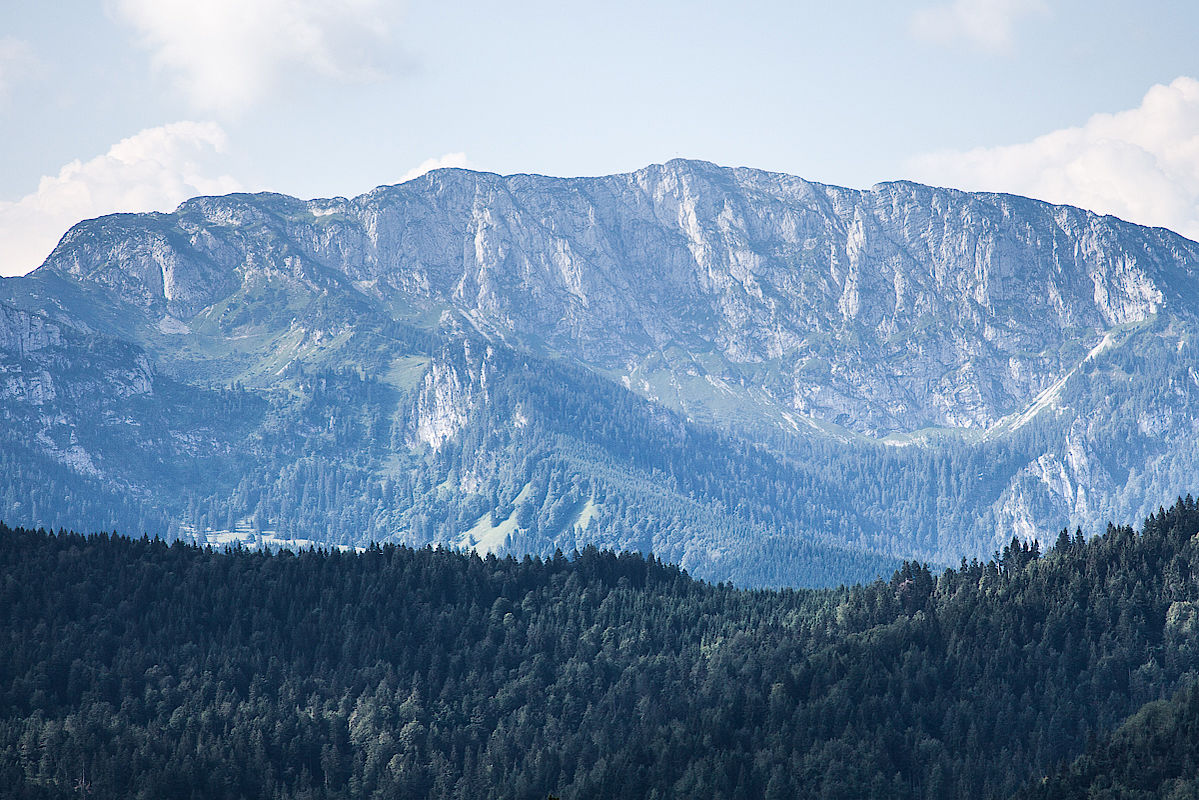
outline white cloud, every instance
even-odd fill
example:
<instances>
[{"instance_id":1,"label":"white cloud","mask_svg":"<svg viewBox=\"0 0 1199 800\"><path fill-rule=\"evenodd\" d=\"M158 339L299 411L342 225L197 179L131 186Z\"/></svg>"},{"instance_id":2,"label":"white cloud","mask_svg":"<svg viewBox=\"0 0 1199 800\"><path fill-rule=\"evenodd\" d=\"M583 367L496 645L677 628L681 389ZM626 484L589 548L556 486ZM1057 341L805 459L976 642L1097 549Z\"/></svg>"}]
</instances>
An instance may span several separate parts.
<instances>
[{"instance_id":1,"label":"white cloud","mask_svg":"<svg viewBox=\"0 0 1199 800\"><path fill-rule=\"evenodd\" d=\"M152 52L155 64L174 74L182 91L193 104L204 111L236 112L247 108L279 86L288 75L299 72L304 79L316 75L337 79L359 80L376 75L370 52L385 40L397 3L386 0L109 0L116 14L137 29L142 44Z\"/></svg>"},{"instance_id":2,"label":"white cloud","mask_svg":"<svg viewBox=\"0 0 1199 800\"><path fill-rule=\"evenodd\" d=\"M1006 192L1036 197L1054 203L1075 205L1142 224L1167 227L1199 241L1199 80L1181 76L1168 85L1152 86L1138 108L1112 114L1095 114L1082 126L1055 131L1023 144L926 154L908 161L909 172L916 180L967 189Z\"/></svg>"},{"instance_id":3,"label":"white cloud","mask_svg":"<svg viewBox=\"0 0 1199 800\"><path fill-rule=\"evenodd\" d=\"M56 176L43 176L36 191L14 202L0 202L0 275L21 275L41 264L68 227L81 220L116 212L170 211L187 198L201 194L227 193L242 188L231 176L218 174L217 163L226 145L226 135L216 123L183 121L142 131L113 145L107 153L85 162L75 160L62 167Z\"/></svg>"},{"instance_id":4,"label":"white cloud","mask_svg":"<svg viewBox=\"0 0 1199 800\"><path fill-rule=\"evenodd\" d=\"M426 159L417 166L407 172L401 177L399 182L405 182L421 176L428 172L436 169L453 167L458 168L472 168L464 152L454 152L445 154L439 157Z\"/></svg>"},{"instance_id":5,"label":"white cloud","mask_svg":"<svg viewBox=\"0 0 1199 800\"><path fill-rule=\"evenodd\" d=\"M11 37L2 37L0 41L0 99L6 97L16 79L29 70L36 61L32 48L27 42Z\"/></svg>"},{"instance_id":6,"label":"white cloud","mask_svg":"<svg viewBox=\"0 0 1199 800\"><path fill-rule=\"evenodd\" d=\"M911 31L920 38L943 44L950 44L962 41L982 46L990 51L1004 51L1011 47L1015 25L1021 18L1048 11L1045 0L955 0L950 4L919 9L912 16L910 21Z\"/></svg>"}]
</instances>

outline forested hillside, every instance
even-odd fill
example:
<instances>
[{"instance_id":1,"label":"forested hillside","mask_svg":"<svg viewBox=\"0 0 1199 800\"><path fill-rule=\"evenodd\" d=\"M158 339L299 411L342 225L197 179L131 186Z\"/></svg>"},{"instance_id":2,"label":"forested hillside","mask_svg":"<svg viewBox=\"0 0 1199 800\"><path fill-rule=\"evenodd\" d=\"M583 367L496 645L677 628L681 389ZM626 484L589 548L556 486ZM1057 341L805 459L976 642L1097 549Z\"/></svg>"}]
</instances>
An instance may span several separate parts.
<instances>
[{"instance_id":1,"label":"forested hillside","mask_svg":"<svg viewBox=\"0 0 1199 800\"><path fill-rule=\"evenodd\" d=\"M1141 532L1119 526L1088 542L1064 530L1049 553L1015 541L986 563L968 562L939 574L911 562L885 581L840 590L764 591L701 583L653 558L588 549L569 557L516 559L387 545L361 553L214 551L177 542L0 529L0 783L16 798L73 798L84 780L96 797L429 797L564 798L1005 797L1082 753L1089 738L1105 735L1144 704L1169 697L1196 680L1199 657L1194 635L1199 615L1199 510L1190 498L1147 519Z\"/></svg>"},{"instance_id":2,"label":"forested hillside","mask_svg":"<svg viewBox=\"0 0 1199 800\"><path fill-rule=\"evenodd\" d=\"M1147 704L1110 736L1090 744L1085 754L1053 775L1037 780L1017 795L1016 800L1090 800L1094 798L1111 798L1115 800L1191 800L1199 796L1199 687L1192 685L1171 699Z\"/></svg>"}]
</instances>

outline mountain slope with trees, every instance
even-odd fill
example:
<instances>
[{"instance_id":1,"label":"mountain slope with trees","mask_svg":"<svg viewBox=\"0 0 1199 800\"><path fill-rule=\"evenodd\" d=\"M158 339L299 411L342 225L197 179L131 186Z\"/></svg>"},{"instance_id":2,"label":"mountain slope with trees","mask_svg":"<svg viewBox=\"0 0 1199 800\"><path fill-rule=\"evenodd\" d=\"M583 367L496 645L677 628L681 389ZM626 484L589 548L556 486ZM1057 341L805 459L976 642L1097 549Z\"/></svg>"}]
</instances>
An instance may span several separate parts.
<instances>
[{"instance_id":1,"label":"mountain slope with trees","mask_svg":"<svg viewBox=\"0 0 1199 800\"><path fill-rule=\"evenodd\" d=\"M115 215L77 224L38 271L0 282L0 517L26 525L126 531L221 545L424 543L518 555L587 546L652 551L702 577L756 586L832 585L887 574L905 559L951 566L962 553L983 558L1016 536L1027 542L1067 525L1097 534L1108 519L1141 519L1155 498L1181 495L1199 469L1199 453L1187 445L1199 432L1199 245L1171 233L1023 198L892 183L859 192L756 170L676 160L623 175L570 179L443 170L351 199L302 200L273 194L194 198L170 214Z\"/></svg>"}]
</instances>

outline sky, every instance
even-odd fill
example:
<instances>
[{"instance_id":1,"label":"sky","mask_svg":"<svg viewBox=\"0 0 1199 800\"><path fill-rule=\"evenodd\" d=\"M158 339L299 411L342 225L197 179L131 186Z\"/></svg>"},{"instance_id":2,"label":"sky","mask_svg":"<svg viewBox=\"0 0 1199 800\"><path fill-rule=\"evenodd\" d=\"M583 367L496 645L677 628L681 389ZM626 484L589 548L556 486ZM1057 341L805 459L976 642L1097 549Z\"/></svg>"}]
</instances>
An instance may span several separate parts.
<instances>
[{"instance_id":1,"label":"sky","mask_svg":"<svg viewBox=\"0 0 1199 800\"><path fill-rule=\"evenodd\" d=\"M351 196L443 166L567 176L619 173L679 157L786 172L821 182L861 188L896 179L1033 196L1199 236L1199 4L1162 0L907 0L745 0L739 3L672 0L594 3L457 0L61 0L0 3L0 275L18 275L37 267L72 223L111 212L171 210L189 196L237 191L276 191L303 197Z\"/></svg>"}]
</instances>

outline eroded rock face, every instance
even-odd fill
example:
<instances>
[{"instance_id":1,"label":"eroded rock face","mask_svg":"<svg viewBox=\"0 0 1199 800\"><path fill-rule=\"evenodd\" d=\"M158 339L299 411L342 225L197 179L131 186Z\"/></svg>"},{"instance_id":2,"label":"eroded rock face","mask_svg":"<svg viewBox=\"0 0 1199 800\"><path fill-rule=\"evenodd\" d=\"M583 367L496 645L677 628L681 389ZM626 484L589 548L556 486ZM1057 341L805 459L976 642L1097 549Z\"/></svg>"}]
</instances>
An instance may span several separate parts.
<instances>
[{"instance_id":1,"label":"eroded rock face","mask_svg":"<svg viewBox=\"0 0 1199 800\"><path fill-rule=\"evenodd\" d=\"M106 405L148 396L153 392L154 371L143 352L120 342L106 341L23 310L0 303L0 419L6 427L6 434L73 470L90 477L103 476L87 446L95 442L80 442L78 430L100 426Z\"/></svg>"},{"instance_id":2,"label":"eroded rock face","mask_svg":"<svg viewBox=\"0 0 1199 800\"><path fill-rule=\"evenodd\" d=\"M470 345L457 352L444 352L434 359L425 373L414 403L414 410L410 433L412 444L424 444L437 451L448 440L457 435L468 423L471 413L488 401L488 353L484 353L481 358L473 356Z\"/></svg>"},{"instance_id":3,"label":"eroded rock face","mask_svg":"<svg viewBox=\"0 0 1199 800\"><path fill-rule=\"evenodd\" d=\"M705 375L748 392L751 385L782 411L797 411L871 436L935 426L984 428L1024 405L1074 365L1107 328L1145 320L1165 304L1164 279L1183 277L1192 284L1199 248L1178 236L1016 197L965 193L897 182L859 191L815 184L785 175L678 160L629 174L585 179L509 177L447 169L351 200L298 201L274 195L197 199L132 234L127 217L83 223L68 235L46 265L83 281L98 283L185 320L257 274L283 274L317 289L342 281L391 302L450 306L483 331L543 346L614 373L654 371ZM700 418L718 416L703 398L682 398L677 405ZM648 365L666 353L666 364Z\"/></svg>"},{"instance_id":4,"label":"eroded rock face","mask_svg":"<svg viewBox=\"0 0 1199 800\"><path fill-rule=\"evenodd\" d=\"M0 303L0 350L9 351L21 355L62 344L62 334L59 326L42 317Z\"/></svg>"}]
</instances>

